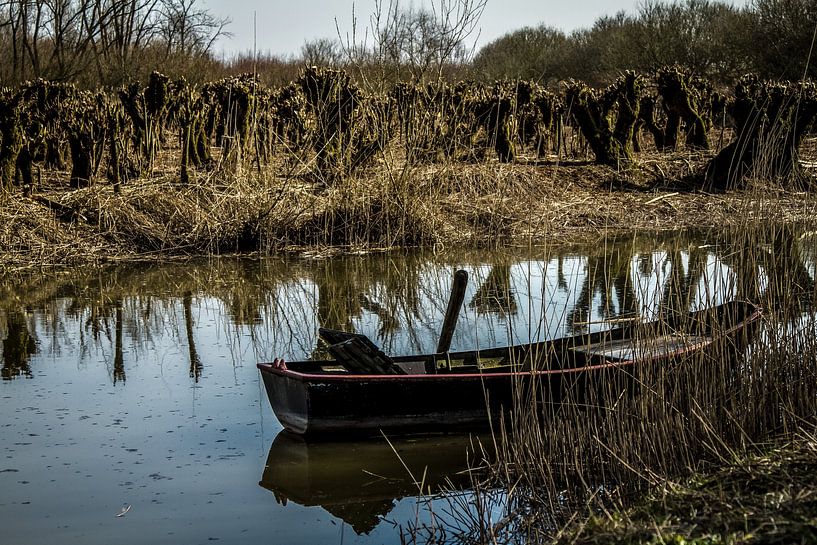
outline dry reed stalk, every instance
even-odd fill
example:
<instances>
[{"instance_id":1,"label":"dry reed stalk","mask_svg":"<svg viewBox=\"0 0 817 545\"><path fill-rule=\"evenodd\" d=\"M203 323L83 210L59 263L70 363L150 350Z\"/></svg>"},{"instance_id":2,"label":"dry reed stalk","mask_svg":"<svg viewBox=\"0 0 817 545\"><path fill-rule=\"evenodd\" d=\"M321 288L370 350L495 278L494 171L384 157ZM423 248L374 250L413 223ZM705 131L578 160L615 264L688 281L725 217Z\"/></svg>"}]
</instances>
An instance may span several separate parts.
<instances>
[{"instance_id":1,"label":"dry reed stalk","mask_svg":"<svg viewBox=\"0 0 817 545\"><path fill-rule=\"evenodd\" d=\"M717 252L737 274L732 296L754 300L768 309L762 333L736 367L726 366L726 352L685 362L676 369L647 370L636 379L640 386L636 395L626 395L624 385L610 382L588 399L577 399L555 406L534 403L536 392L521 396L510 420L502 427L500 457L493 470L493 485L506 489L508 510L522 513L506 538L512 541L523 536L531 542L550 541L555 535L584 536L587 542L597 542L586 530L586 517L606 511L621 512L642 491L707 467L739 463L760 444L770 440L786 440L817 425L817 343L813 332L817 330L817 284L812 273L808 273L800 252L798 231L789 224L758 222L756 218L774 217L776 196L756 191L742 204L743 223L725 231ZM689 293L665 293L667 303L677 299L681 312L691 301ZM601 290L609 280L606 275L600 278ZM809 464L817 464L812 448Z\"/></svg>"}]
</instances>

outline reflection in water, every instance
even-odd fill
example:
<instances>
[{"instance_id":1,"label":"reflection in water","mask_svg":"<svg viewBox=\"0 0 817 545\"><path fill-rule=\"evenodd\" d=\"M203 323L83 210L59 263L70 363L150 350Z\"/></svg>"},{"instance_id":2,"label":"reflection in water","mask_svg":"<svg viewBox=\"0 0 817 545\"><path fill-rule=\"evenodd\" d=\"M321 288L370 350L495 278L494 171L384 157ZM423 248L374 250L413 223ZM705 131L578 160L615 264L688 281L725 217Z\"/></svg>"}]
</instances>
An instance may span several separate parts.
<instances>
[{"instance_id":1,"label":"reflection in water","mask_svg":"<svg viewBox=\"0 0 817 545\"><path fill-rule=\"evenodd\" d=\"M283 257L258 260L224 258L199 261L124 265L39 272L0 281L0 347L3 409L8 416L0 434L7 455L0 471L0 519L6 544L72 542L99 544L121 541L204 543L217 539L230 543L379 543L400 541L388 521L413 519L418 502L451 500L427 500L447 475L457 487L470 487L465 454L471 443L448 437L394 443L414 479L384 441L366 444L312 445L278 432L253 363L278 357L301 360L316 352L318 326L339 327L365 333L391 354L432 352L436 346L454 270L464 268L472 279L451 348L458 350L521 343L610 327L623 319L654 318L658 313L706 307L737 297L781 305L792 290L813 296L817 239L787 228L764 233L722 232L694 238L681 234L636 236L583 248L552 248L501 254L477 251L436 256L420 253L389 253L316 260ZM810 370L793 363L782 377L752 376L746 403L763 402L771 416L746 423L748 436L756 436L751 426L773 429L787 407L775 400L774 387L814 383ZM260 482L289 504L282 506L256 484L266 455L268 463ZM448 512L467 513L476 495L464 491L462 504ZM133 511L123 519L113 517L122 502L133 503ZM765 333L780 336L809 324L795 324ZM351 536L328 513L347 521L359 535ZM54 489L75 491L71 503L53 493ZM482 453L469 459L478 466Z\"/></svg>"},{"instance_id":2,"label":"reflection in water","mask_svg":"<svg viewBox=\"0 0 817 545\"><path fill-rule=\"evenodd\" d=\"M361 309L360 301L361 284L367 281L366 277L356 274L355 268L345 261L326 260L315 270L317 274L313 276L317 292L318 302L317 313L318 323L327 328L347 331L354 328L354 320L360 317Z\"/></svg>"},{"instance_id":3,"label":"reflection in water","mask_svg":"<svg viewBox=\"0 0 817 545\"><path fill-rule=\"evenodd\" d=\"M114 383L119 382L124 382L126 379L124 364L123 343L123 318L122 303L119 299L115 304L115 342L113 379Z\"/></svg>"},{"instance_id":4,"label":"reflection in water","mask_svg":"<svg viewBox=\"0 0 817 545\"><path fill-rule=\"evenodd\" d=\"M638 300L633 288L632 267L634 259L631 252L632 248L617 245L607 249L606 253L588 255L586 268L577 303L570 312L568 321L574 334L586 332L591 320L592 306L595 301L597 317L602 320L606 320L637 315Z\"/></svg>"},{"instance_id":5,"label":"reflection in water","mask_svg":"<svg viewBox=\"0 0 817 545\"><path fill-rule=\"evenodd\" d=\"M38 351L37 339L46 340L51 352L77 343L86 355L102 349L110 356L111 381L121 384L127 376L123 351L129 349L136 355L149 349L153 336L170 332L187 351L190 378L198 383L207 369L196 343L201 313L216 312L226 338L234 340L236 350L253 349L258 359L301 359L322 354L316 335L318 327L360 331L370 336L390 354L433 352L447 300L451 274L456 267L468 270L472 279L452 347L461 350L534 341L605 328L622 320L655 318L660 313L696 309L737 297L753 300L770 284L789 285L802 293L814 292L813 261L813 238L801 239L793 229L783 228L766 235L736 231L695 238L683 234L631 237L584 249L550 248L512 257L476 251L442 258L419 253L348 256L325 260L279 259L257 260L224 259L157 265L116 266L31 277L0 285L0 321L3 346L3 379L30 375L29 358Z\"/></svg>"},{"instance_id":6,"label":"reflection in water","mask_svg":"<svg viewBox=\"0 0 817 545\"><path fill-rule=\"evenodd\" d=\"M770 286L787 288L774 290L781 292L780 297L790 302L811 300L815 292L814 261L805 261L804 256L809 254L809 246L813 253L815 238L810 237L803 240L791 226L784 226L775 231L771 237L754 246L748 246L747 251L737 252L728 256L728 261L733 267L746 272L738 277L737 292L738 297L751 297L756 293L764 291ZM738 244L743 242L740 232L731 236L732 244ZM752 263L757 263L756 268L748 265Z\"/></svg>"},{"instance_id":7,"label":"reflection in water","mask_svg":"<svg viewBox=\"0 0 817 545\"><path fill-rule=\"evenodd\" d=\"M2 364L1 375L3 380L9 380L20 376L31 377L29 362L31 356L37 353L37 341L30 331L28 324L25 319L25 314L21 311L13 311L5 314L5 337L2 342Z\"/></svg>"},{"instance_id":8,"label":"reflection in water","mask_svg":"<svg viewBox=\"0 0 817 545\"><path fill-rule=\"evenodd\" d=\"M202 371L202 364L195 345L194 336L194 327L192 313L192 292L188 290L184 292L182 299L182 303L184 315L185 329L188 349L190 372L190 376L197 383L199 379Z\"/></svg>"},{"instance_id":9,"label":"reflection in water","mask_svg":"<svg viewBox=\"0 0 817 545\"><path fill-rule=\"evenodd\" d=\"M399 330L400 322L398 318L386 307L377 301L372 299L367 295L361 294L359 298L360 309L375 314L379 319L381 325L378 330L378 337L381 338L389 336Z\"/></svg>"},{"instance_id":10,"label":"reflection in water","mask_svg":"<svg viewBox=\"0 0 817 545\"><path fill-rule=\"evenodd\" d=\"M332 515L347 523L359 534L369 534L392 510L398 501L404 498L438 494L442 489L448 491L465 489L471 485L471 473L485 462L485 452L479 437L452 435L416 438L359 442L307 442L300 438L283 431L277 435L270 448L260 485L274 493L277 502L285 506L291 501L303 506L319 506Z\"/></svg>"},{"instance_id":11,"label":"reflection in water","mask_svg":"<svg viewBox=\"0 0 817 545\"><path fill-rule=\"evenodd\" d=\"M511 283L511 265L504 263L492 266L488 275L471 300L469 306L481 314L493 313L499 316L515 315L518 309L515 295Z\"/></svg>"}]
</instances>

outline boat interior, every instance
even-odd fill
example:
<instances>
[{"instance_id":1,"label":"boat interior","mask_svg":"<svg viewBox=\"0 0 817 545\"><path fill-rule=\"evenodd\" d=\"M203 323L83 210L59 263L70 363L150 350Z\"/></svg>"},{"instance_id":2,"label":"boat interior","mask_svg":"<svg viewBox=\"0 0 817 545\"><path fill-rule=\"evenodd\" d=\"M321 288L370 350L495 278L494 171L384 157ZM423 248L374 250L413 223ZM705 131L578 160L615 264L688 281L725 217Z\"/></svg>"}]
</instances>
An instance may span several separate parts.
<instances>
[{"instance_id":1,"label":"boat interior","mask_svg":"<svg viewBox=\"0 0 817 545\"><path fill-rule=\"evenodd\" d=\"M333 359L288 363L290 370L313 374L391 375L504 373L537 370L559 370L635 360L667 357L700 347L712 341L713 333L709 327L690 333L679 330L657 330L653 327L623 327L600 332L514 346L471 351L390 357L365 335L325 329L320 329L320 336L328 345L327 350Z\"/></svg>"},{"instance_id":2,"label":"boat interior","mask_svg":"<svg viewBox=\"0 0 817 545\"><path fill-rule=\"evenodd\" d=\"M732 328L743 324L752 315L759 312L759 308L750 303L734 301L699 311L670 313L652 322L628 321L621 327L533 343L478 350L403 356L389 356L365 335L321 328L318 333L332 359L286 363L289 370L308 374L357 375L485 374L532 371L561 370L605 364L644 360L668 359L705 346Z\"/></svg>"}]
</instances>

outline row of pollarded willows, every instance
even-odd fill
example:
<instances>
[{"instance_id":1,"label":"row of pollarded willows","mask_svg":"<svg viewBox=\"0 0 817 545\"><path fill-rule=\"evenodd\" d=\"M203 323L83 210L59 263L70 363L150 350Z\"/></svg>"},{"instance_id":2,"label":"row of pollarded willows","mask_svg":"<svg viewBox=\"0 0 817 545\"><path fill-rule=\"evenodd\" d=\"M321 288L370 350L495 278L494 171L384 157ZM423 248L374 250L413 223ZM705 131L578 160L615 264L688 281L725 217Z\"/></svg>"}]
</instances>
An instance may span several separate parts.
<instances>
[{"instance_id":1,"label":"row of pollarded willows","mask_svg":"<svg viewBox=\"0 0 817 545\"><path fill-rule=\"evenodd\" d=\"M637 163L639 150L712 149L709 136L713 127L731 128L735 136L694 179L701 186L717 189L740 188L748 177L802 182L797 149L817 117L817 92L813 83L766 82L749 75L737 82L732 92L722 92L679 66L663 68L648 76L628 71L606 89L594 89L578 81L565 82L557 93L527 81L501 81L489 86L468 83L396 84L384 94L368 93L340 69L305 67L295 82L277 89L267 88L251 75L232 77L198 86L154 72L145 86L135 83L116 91L81 91L71 85L40 80L0 92L0 187L10 192L15 184L30 190L42 170L62 171L70 164L69 187L80 188L105 178L115 189L151 176L159 156L170 155L183 185L196 173L243 164L262 170L266 164L289 164L292 170L329 185L365 169L376 158L396 158L401 165L484 160L493 152L502 163L555 154L563 160L591 151L597 163L617 167Z\"/></svg>"}]
</instances>

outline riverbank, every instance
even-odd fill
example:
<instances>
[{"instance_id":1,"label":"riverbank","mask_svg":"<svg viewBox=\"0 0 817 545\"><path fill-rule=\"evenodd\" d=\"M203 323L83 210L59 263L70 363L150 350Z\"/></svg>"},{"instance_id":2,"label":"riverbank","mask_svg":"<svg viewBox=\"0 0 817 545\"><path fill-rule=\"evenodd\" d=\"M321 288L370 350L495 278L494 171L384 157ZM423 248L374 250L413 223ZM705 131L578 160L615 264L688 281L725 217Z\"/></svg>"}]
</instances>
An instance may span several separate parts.
<instances>
[{"instance_id":1,"label":"riverbank","mask_svg":"<svg viewBox=\"0 0 817 545\"><path fill-rule=\"evenodd\" d=\"M740 191L709 193L696 190L686 180L707 161L706 154L645 157L635 166L623 171L582 161L506 164L495 163L430 165L394 170L385 162L358 177L342 180L329 188L300 175L276 176L272 170L203 173L186 185L180 185L174 172L158 172L154 177L124 185L118 193L107 183L69 192L59 185L59 172L30 197L18 193L5 196L0 204L0 253L6 268L163 257L239 253L267 253L329 247L347 251L420 246L440 248L465 245L473 247L526 246L590 240L624 232L726 227L754 222L804 222L817 215L817 199L810 193L789 191L760 182Z\"/></svg>"},{"instance_id":2,"label":"riverbank","mask_svg":"<svg viewBox=\"0 0 817 545\"><path fill-rule=\"evenodd\" d=\"M813 478L817 471L817 437L803 432L792 441L764 449L755 447L754 454L738 456L734 453L721 466L698 474L686 481L668 482L659 486L632 508L603 515L597 515L582 523L568 528L556 541L561 544L591 545L605 543L638 544L708 544L817 543L817 484Z\"/></svg>"}]
</instances>

